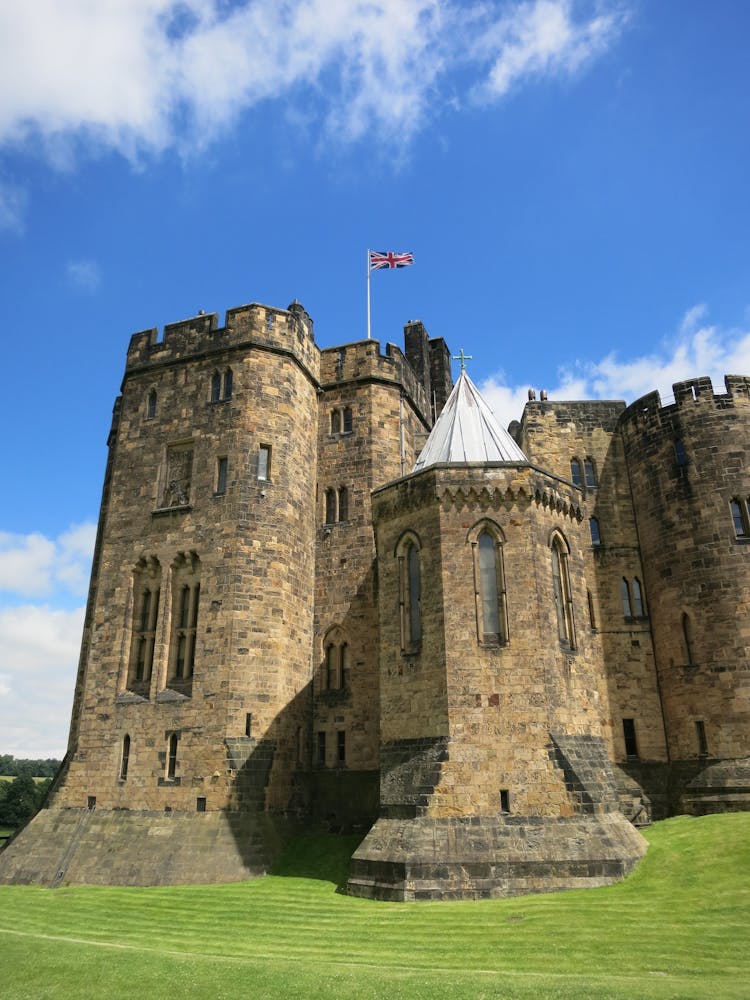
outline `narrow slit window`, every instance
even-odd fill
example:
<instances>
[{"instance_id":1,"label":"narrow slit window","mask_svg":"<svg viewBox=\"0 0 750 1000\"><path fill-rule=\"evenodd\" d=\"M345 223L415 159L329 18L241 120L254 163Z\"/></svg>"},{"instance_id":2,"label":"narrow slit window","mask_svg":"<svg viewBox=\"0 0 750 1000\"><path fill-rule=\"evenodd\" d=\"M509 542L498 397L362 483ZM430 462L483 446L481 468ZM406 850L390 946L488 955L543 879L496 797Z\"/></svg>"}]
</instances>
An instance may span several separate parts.
<instances>
[{"instance_id":1,"label":"narrow slit window","mask_svg":"<svg viewBox=\"0 0 750 1000\"><path fill-rule=\"evenodd\" d=\"M748 509L746 501L735 498L730 501L730 509L736 538L745 538L750 536L750 521L748 517Z\"/></svg>"},{"instance_id":2,"label":"narrow slit window","mask_svg":"<svg viewBox=\"0 0 750 1000\"><path fill-rule=\"evenodd\" d=\"M343 522L348 521L349 514L348 505L348 491L347 487L343 486L338 490L338 521Z\"/></svg>"},{"instance_id":3,"label":"narrow slit window","mask_svg":"<svg viewBox=\"0 0 750 1000\"><path fill-rule=\"evenodd\" d=\"M221 395L221 374L217 371L212 374L211 381L211 402L216 403L220 401Z\"/></svg>"},{"instance_id":4,"label":"narrow slit window","mask_svg":"<svg viewBox=\"0 0 750 1000\"><path fill-rule=\"evenodd\" d=\"M349 407L345 407L343 411L343 433L352 433L353 427L353 422L352 409Z\"/></svg>"},{"instance_id":5,"label":"narrow slit window","mask_svg":"<svg viewBox=\"0 0 750 1000\"><path fill-rule=\"evenodd\" d=\"M325 524L332 524L336 522L337 504L337 495L335 490L331 488L326 490L325 497Z\"/></svg>"},{"instance_id":6,"label":"narrow slit window","mask_svg":"<svg viewBox=\"0 0 750 1000\"><path fill-rule=\"evenodd\" d=\"M147 402L147 418L152 419L156 416L157 406L157 395L156 390L151 390L148 395Z\"/></svg>"},{"instance_id":7,"label":"narrow slit window","mask_svg":"<svg viewBox=\"0 0 750 1000\"><path fill-rule=\"evenodd\" d=\"M227 485L228 461L227 457L220 457L217 459L216 480L216 488L215 493L217 496L226 494Z\"/></svg>"},{"instance_id":8,"label":"narrow slit window","mask_svg":"<svg viewBox=\"0 0 750 1000\"><path fill-rule=\"evenodd\" d=\"M674 443L674 448L676 463L678 467L683 468L688 465L688 458L684 443L680 440L676 440Z\"/></svg>"},{"instance_id":9,"label":"narrow slit window","mask_svg":"<svg viewBox=\"0 0 750 1000\"><path fill-rule=\"evenodd\" d=\"M628 758L635 758L639 757L634 718L623 718L623 732L625 747L625 753Z\"/></svg>"},{"instance_id":10,"label":"narrow slit window","mask_svg":"<svg viewBox=\"0 0 750 1000\"><path fill-rule=\"evenodd\" d=\"M599 523L598 519L596 517L592 517L589 522L590 526L590 531L592 543L595 547L601 545L601 539Z\"/></svg>"},{"instance_id":11,"label":"narrow slit window","mask_svg":"<svg viewBox=\"0 0 750 1000\"><path fill-rule=\"evenodd\" d=\"M260 445L258 454L257 477L258 481L266 481L270 479L271 453L271 448L267 445Z\"/></svg>"},{"instance_id":12,"label":"narrow slit window","mask_svg":"<svg viewBox=\"0 0 750 1000\"><path fill-rule=\"evenodd\" d=\"M340 433L341 427L341 415L339 409L333 409L331 412L330 428L331 434L336 434Z\"/></svg>"},{"instance_id":13,"label":"narrow slit window","mask_svg":"<svg viewBox=\"0 0 750 1000\"><path fill-rule=\"evenodd\" d=\"M233 390L233 375L232 370L228 368L224 373L223 386L223 399L227 400L231 399Z\"/></svg>"},{"instance_id":14,"label":"narrow slit window","mask_svg":"<svg viewBox=\"0 0 750 1000\"><path fill-rule=\"evenodd\" d=\"M633 601L633 609L635 617L644 617L645 611L641 584L638 578L634 578L632 587Z\"/></svg>"},{"instance_id":15,"label":"narrow slit window","mask_svg":"<svg viewBox=\"0 0 750 1000\"><path fill-rule=\"evenodd\" d=\"M622 578L620 585L621 598L623 613L624 617L628 618L632 617L632 612L630 590L628 582L626 578Z\"/></svg>"},{"instance_id":16,"label":"narrow slit window","mask_svg":"<svg viewBox=\"0 0 750 1000\"><path fill-rule=\"evenodd\" d=\"M121 781L126 781L128 773L131 742L130 736L126 734L123 738L122 744L120 766L119 777Z\"/></svg>"},{"instance_id":17,"label":"narrow slit window","mask_svg":"<svg viewBox=\"0 0 750 1000\"><path fill-rule=\"evenodd\" d=\"M692 634L692 630L690 618L687 613L683 613L681 622L682 626L682 631L685 659L686 665L690 666L694 665Z\"/></svg>"},{"instance_id":18,"label":"narrow slit window","mask_svg":"<svg viewBox=\"0 0 750 1000\"><path fill-rule=\"evenodd\" d=\"M708 745L704 720L696 720L695 725L699 756L708 756Z\"/></svg>"},{"instance_id":19,"label":"narrow slit window","mask_svg":"<svg viewBox=\"0 0 750 1000\"><path fill-rule=\"evenodd\" d=\"M585 484L587 488L595 488L597 485L595 467L592 459L588 458L584 460Z\"/></svg>"},{"instance_id":20,"label":"narrow slit window","mask_svg":"<svg viewBox=\"0 0 750 1000\"><path fill-rule=\"evenodd\" d=\"M174 780L176 775L177 759L178 745L179 739L178 734L173 733L169 736L166 773L167 780Z\"/></svg>"},{"instance_id":21,"label":"narrow slit window","mask_svg":"<svg viewBox=\"0 0 750 1000\"><path fill-rule=\"evenodd\" d=\"M337 764L342 767L346 762L346 735L345 731L337 731Z\"/></svg>"},{"instance_id":22,"label":"narrow slit window","mask_svg":"<svg viewBox=\"0 0 750 1000\"><path fill-rule=\"evenodd\" d=\"M326 735L325 731L317 731L316 748L316 761L319 767L325 766L326 762Z\"/></svg>"},{"instance_id":23,"label":"narrow slit window","mask_svg":"<svg viewBox=\"0 0 750 1000\"><path fill-rule=\"evenodd\" d=\"M581 471L581 465L579 460L575 458L571 460L571 480L575 486L581 486L583 481Z\"/></svg>"}]
</instances>

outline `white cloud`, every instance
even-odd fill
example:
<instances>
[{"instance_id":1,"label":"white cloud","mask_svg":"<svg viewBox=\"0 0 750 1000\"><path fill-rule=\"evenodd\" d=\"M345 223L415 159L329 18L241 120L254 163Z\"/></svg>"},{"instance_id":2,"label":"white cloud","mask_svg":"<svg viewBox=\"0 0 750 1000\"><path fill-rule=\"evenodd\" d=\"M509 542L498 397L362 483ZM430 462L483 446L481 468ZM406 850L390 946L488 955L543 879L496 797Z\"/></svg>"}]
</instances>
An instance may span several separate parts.
<instances>
[{"instance_id":1,"label":"white cloud","mask_svg":"<svg viewBox=\"0 0 750 1000\"><path fill-rule=\"evenodd\" d=\"M467 87L479 88L487 99L500 97L527 76L574 72L613 43L624 21L610 1L589 17L575 18L571 0L537 0L519 3L446 0L249 0L230 4L223 0L33 0L6 0L0 7L0 36L7 41L0 66L0 145L40 142L46 156L59 164L80 144L101 145L133 158L177 145L194 150L231 125L242 112L265 101L282 99L304 116L323 122L329 140L355 141L372 132L403 144L442 103L440 86L452 70L470 71ZM455 78L445 90L455 102Z\"/></svg>"},{"instance_id":2,"label":"white cloud","mask_svg":"<svg viewBox=\"0 0 750 1000\"><path fill-rule=\"evenodd\" d=\"M503 97L524 79L531 77L571 75L608 49L621 33L628 17L621 7L599 5L591 16L575 19L573 0L534 0L511 7L486 28L476 43L475 54L492 60L488 79L476 89L476 95L486 100Z\"/></svg>"},{"instance_id":3,"label":"white cloud","mask_svg":"<svg viewBox=\"0 0 750 1000\"><path fill-rule=\"evenodd\" d=\"M74 526L55 540L50 539L39 533L24 535L0 532L0 590L26 597L41 597L49 595L57 588L77 596L85 595L89 574L96 529L92 523Z\"/></svg>"},{"instance_id":4,"label":"white cloud","mask_svg":"<svg viewBox=\"0 0 750 1000\"><path fill-rule=\"evenodd\" d=\"M100 273L98 265L95 261L89 260L79 260L75 261L69 261L66 268L66 273L68 281L71 285L83 291L90 292L96 291L100 283Z\"/></svg>"},{"instance_id":5,"label":"white cloud","mask_svg":"<svg viewBox=\"0 0 750 1000\"><path fill-rule=\"evenodd\" d=\"M22 757L61 756L67 743L67 737L84 614L83 606L70 612L44 606L24 605L0 610L0 660L3 669L0 675L0 751Z\"/></svg>"},{"instance_id":6,"label":"white cloud","mask_svg":"<svg viewBox=\"0 0 750 1000\"><path fill-rule=\"evenodd\" d=\"M709 315L706 306L702 304L687 310L679 325L677 336L665 344L659 352L623 360L614 352L597 361L578 362L570 368L560 369L557 384L548 388L549 399L624 399L628 404L654 390L658 390L663 403L671 402L673 383L700 376L710 376L716 393L725 392L724 375L750 373L750 329L725 328L700 322ZM481 384L480 389L500 422L505 426L513 419L520 419L527 393L527 386L509 386L502 375L495 375Z\"/></svg>"}]
</instances>

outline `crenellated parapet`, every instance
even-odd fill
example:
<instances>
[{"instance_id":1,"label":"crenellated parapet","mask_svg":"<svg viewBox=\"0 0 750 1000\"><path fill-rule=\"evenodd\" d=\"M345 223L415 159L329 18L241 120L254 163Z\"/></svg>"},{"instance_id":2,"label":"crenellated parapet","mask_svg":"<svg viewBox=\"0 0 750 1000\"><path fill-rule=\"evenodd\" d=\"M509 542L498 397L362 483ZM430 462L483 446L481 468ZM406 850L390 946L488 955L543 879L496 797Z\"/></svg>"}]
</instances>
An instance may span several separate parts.
<instances>
[{"instance_id":1,"label":"crenellated parapet","mask_svg":"<svg viewBox=\"0 0 750 1000\"><path fill-rule=\"evenodd\" d=\"M425 390L403 352L393 344L387 344L385 354L381 353L379 341L370 339L322 350L320 357L320 379L323 389L333 389L348 383L385 382L401 386L406 396L421 415L431 413Z\"/></svg>"},{"instance_id":2,"label":"crenellated parapet","mask_svg":"<svg viewBox=\"0 0 750 1000\"><path fill-rule=\"evenodd\" d=\"M686 408L707 407L719 410L750 404L750 377L737 375L726 375L724 379L726 393L715 393L711 377L705 376L674 383L672 387L675 402L663 404L659 391L653 391L641 397L626 408L621 416L621 425L625 426L659 422L665 419L670 422L674 416L682 417Z\"/></svg>"},{"instance_id":3,"label":"crenellated parapet","mask_svg":"<svg viewBox=\"0 0 750 1000\"><path fill-rule=\"evenodd\" d=\"M256 347L292 355L317 379L319 352L314 340L313 321L301 305L295 301L285 310L254 303L227 310L223 327L218 326L218 313L201 314L165 326L161 340L157 328L136 332L131 338L127 356L126 375L138 370L159 365L166 365L227 350Z\"/></svg>"}]
</instances>

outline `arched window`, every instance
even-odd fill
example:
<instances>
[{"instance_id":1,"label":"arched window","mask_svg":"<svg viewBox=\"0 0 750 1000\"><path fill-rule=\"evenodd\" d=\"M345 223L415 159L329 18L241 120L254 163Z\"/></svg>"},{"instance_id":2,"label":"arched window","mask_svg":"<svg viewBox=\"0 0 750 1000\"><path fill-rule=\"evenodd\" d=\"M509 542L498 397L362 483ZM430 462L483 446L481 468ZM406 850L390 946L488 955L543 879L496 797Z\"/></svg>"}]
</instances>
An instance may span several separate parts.
<instances>
[{"instance_id":1,"label":"arched window","mask_svg":"<svg viewBox=\"0 0 750 1000\"><path fill-rule=\"evenodd\" d=\"M482 644L502 645L508 642L508 624L503 559L503 537L500 530L495 524L481 523L473 529L469 536L473 550L476 615L478 639Z\"/></svg>"},{"instance_id":2,"label":"arched window","mask_svg":"<svg viewBox=\"0 0 750 1000\"><path fill-rule=\"evenodd\" d=\"M156 632L159 610L161 579L161 565L156 557L148 557L140 560L135 569L133 587L134 609L127 682L127 688L143 696L148 694L154 659Z\"/></svg>"},{"instance_id":3,"label":"arched window","mask_svg":"<svg viewBox=\"0 0 750 1000\"><path fill-rule=\"evenodd\" d=\"M585 484L587 488L594 488L597 486L597 482L594 464L592 458L586 458L584 462Z\"/></svg>"},{"instance_id":4,"label":"arched window","mask_svg":"<svg viewBox=\"0 0 750 1000\"><path fill-rule=\"evenodd\" d=\"M638 578L634 578L632 587L633 597L633 610L635 617L644 617L645 614L641 583Z\"/></svg>"},{"instance_id":5,"label":"arched window","mask_svg":"<svg viewBox=\"0 0 750 1000\"><path fill-rule=\"evenodd\" d=\"M342 522L348 520L349 513L348 510L348 489L343 485L338 492L338 521Z\"/></svg>"},{"instance_id":6,"label":"arched window","mask_svg":"<svg viewBox=\"0 0 750 1000\"><path fill-rule=\"evenodd\" d=\"M551 545L553 590L558 630L558 636L561 646L571 650L575 649L575 637L574 622L570 584L568 569L568 550L566 542L560 534L554 533Z\"/></svg>"},{"instance_id":7,"label":"arched window","mask_svg":"<svg viewBox=\"0 0 750 1000\"><path fill-rule=\"evenodd\" d=\"M325 524L332 524L336 522L337 506L337 496L336 491L332 488L328 488L325 493Z\"/></svg>"},{"instance_id":8,"label":"arched window","mask_svg":"<svg viewBox=\"0 0 750 1000\"><path fill-rule=\"evenodd\" d=\"M200 592L200 560L195 552L180 554L173 565L172 610L172 627L170 647L170 660L169 685L185 693L189 692L194 672Z\"/></svg>"},{"instance_id":9,"label":"arched window","mask_svg":"<svg viewBox=\"0 0 750 1000\"><path fill-rule=\"evenodd\" d=\"M335 408L331 411L330 430L331 434L338 434L341 430L341 412Z\"/></svg>"},{"instance_id":10,"label":"arched window","mask_svg":"<svg viewBox=\"0 0 750 1000\"><path fill-rule=\"evenodd\" d=\"M582 478L580 461L576 458L571 460L571 480L574 485L581 486L583 482Z\"/></svg>"},{"instance_id":11,"label":"arched window","mask_svg":"<svg viewBox=\"0 0 750 1000\"><path fill-rule=\"evenodd\" d=\"M324 640L324 649L325 653L321 678L321 690L342 690L346 688L348 683L349 661L349 647L342 630L339 626L333 626L328 632Z\"/></svg>"},{"instance_id":12,"label":"arched window","mask_svg":"<svg viewBox=\"0 0 750 1000\"><path fill-rule=\"evenodd\" d=\"M601 544L601 540L599 522L595 516L590 519L590 530L592 545L597 546Z\"/></svg>"},{"instance_id":13,"label":"arched window","mask_svg":"<svg viewBox=\"0 0 750 1000\"><path fill-rule=\"evenodd\" d=\"M228 400L232 398L233 384L233 374L231 368L229 368L224 372L223 391L223 399Z\"/></svg>"},{"instance_id":14,"label":"arched window","mask_svg":"<svg viewBox=\"0 0 750 1000\"><path fill-rule=\"evenodd\" d=\"M157 393L155 389L152 389L149 393L147 399L147 419L152 419L156 416L157 404Z\"/></svg>"},{"instance_id":15,"label":"arched window","mask_svg":"<svg viewBox=\"0 0 750 1000\"><path fill-rule=\"evenodd\" d=\"M692 631L691 622L688 614L683 612L681 622L685 661L686 665L692 666L695 662L693 657L692 638Z\"/></svg>"},{"instance_id":16,"label":"arched window","mask_svg":"<svg viewBox=\"0 0 750 1000\"><path fill-rule=\"evenodd\" d=\"M632 610L629 583L626 578L622 578L620 585L621 599L623 611L623 615L627 618L632 617Z\"/></svg>"},{"instance_id":17,"label":"arched window","mask_svg":"<svg viewBox=\"0 0 750 1000\"><path fill-rule=\"evenodd\" d=\"M414 651L419 647L422 637L421 606L421 555L419 541L412 532L407 532L400 541L396 553L399 569L399 595L402 651Z\"/></svg>"},{"instance_id":18,"label":"arched window","mask_svg":"<svg viewBox=\"0 0 750 1000\"><path fill-rule=\"evenodd\" d=\"M211 381L211 402L215 403L219 401L221 397L221 375L217 370L212 374Z\"/></svg>"},{"instance_id":19,"label":"arched window","mask_svg":"<svg viewBox=\"0 0 750 1000\"><path fill-rule=\"evenodd\" d=\"M119 780L124 781L127 779L131 741L130 736L126 734L123 738L121 751L119 775Z\"/></svg>"}]
</instances>

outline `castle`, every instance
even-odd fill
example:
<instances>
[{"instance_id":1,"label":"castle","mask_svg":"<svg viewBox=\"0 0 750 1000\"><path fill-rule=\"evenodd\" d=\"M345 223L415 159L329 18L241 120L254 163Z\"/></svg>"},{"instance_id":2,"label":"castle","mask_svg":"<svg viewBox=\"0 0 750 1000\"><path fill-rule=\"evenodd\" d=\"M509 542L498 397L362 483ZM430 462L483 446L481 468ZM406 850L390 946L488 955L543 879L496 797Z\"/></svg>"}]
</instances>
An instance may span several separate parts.
<instances>
[{"instance_id":1,"label":"castle","mask_svg":"<svg viewBox=\"0 0 750 1000\"><path fill-rule=\"evenodd\" d=\"M603 884L627 874L646 850L638 826L676 811L699 813L750 807L750 378L727 376L723 394L704 377L676 384L668 406L654 393L635 402L528 400L521 421L501 429L464 371L453 386L449 349L416 321L405 327L405 351L369 339L320 350L309 315L296 301L286 310L253 304L228 311L223 327L212 314L133 335L113 418L68 751L48 803L0 854L0 882L160 884L238 880L266 871L287 830L307 821L368 831L352 860L348 892L385 899L483 897Z\"/></svg>"}]
</instances>

